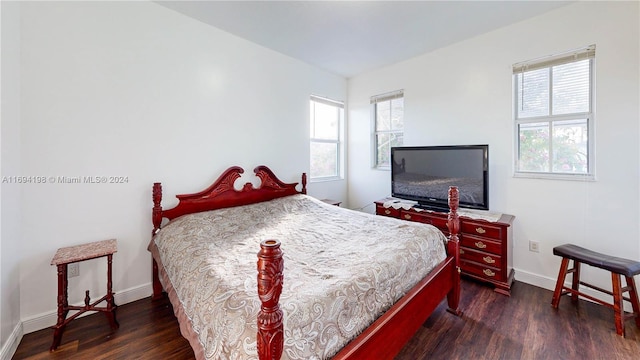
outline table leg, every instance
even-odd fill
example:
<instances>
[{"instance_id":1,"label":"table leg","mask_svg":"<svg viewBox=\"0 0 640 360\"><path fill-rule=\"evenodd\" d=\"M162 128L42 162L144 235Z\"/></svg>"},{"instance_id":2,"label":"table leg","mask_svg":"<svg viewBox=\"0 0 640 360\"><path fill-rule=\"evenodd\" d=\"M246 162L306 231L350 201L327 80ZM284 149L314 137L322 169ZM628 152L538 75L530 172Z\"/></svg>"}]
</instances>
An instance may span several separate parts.
<instances>
[{"instance_id":1,"label":"table leg","mask_svg":"<svg viewBox=\"0 0 640 360\"><path fill-rule=\"evenodd\" d=\"M57 265L58 273L57 319L57 323L54 327L54 338L51 346L50 351L54 351L60 344L63 333L66 325L65 321L68 310L68 294L67 271L67 264Z\"/></svg>"},{"instance_id":2,"label":"table leg","mask_svg":"<svg viewBox=\"0 0 640 360\"><path fill-rule=\"evenodd\" d=\"M106 307L107 309L105 313L112 329L118 329L119 325L116 319L115 312L117 305L115 304L112 289L112 254L107 256L107 284Z\"/></svg>"}]
</instances>

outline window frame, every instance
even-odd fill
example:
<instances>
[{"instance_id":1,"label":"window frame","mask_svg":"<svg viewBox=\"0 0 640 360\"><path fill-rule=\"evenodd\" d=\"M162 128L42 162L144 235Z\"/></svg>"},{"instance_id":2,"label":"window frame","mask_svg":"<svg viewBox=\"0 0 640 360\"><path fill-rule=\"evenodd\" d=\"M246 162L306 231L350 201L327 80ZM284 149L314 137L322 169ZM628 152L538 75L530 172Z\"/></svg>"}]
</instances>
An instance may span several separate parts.
<instances>
[{"instance_id":1,"label":"window frame","mask_svg":"<svg viewBox=\"0 0 640 360\"><path fill-rule=\"evenodd\" d=\"M313 95L311 95L309 101L310 107L309 112L310 116L309 123L310 127L309 156L309 182L320 182L342 180L343 178L343 171L344 145L342 140L344 136L344 102L334 100L324 97ZM314 138L311 134L315 121L315 114L312 110L315 103L319 103L334 107L336 108L338 122L336 131L337 133L335 139ZM335 144L336 148L336 170L334 175L326 176L313 176L313 172L311 171L312 155L311 147L314 144ZM313 118L310 117L314 114Z\"/></svg>"},{"instance_id":2,"label":"window frame","mask_svg":"<svg viewBox=\"0 0 640 360\"><path fill-rule=\"evenodd\" d=\"M513 73L512 77L513 91L514 147L514 154L513 171L514 177L565 180L596 181L595 145L595 44L570 52L530 61L513 65ZM521 126L538 123L546 123L549 135L549 144L547 149L550 155L553 154L553 132L554 124L573 120L586 120L587 134L587 173L573 173L553 171L553 159L549 160L548 171L530 171L520 170L520 134ZM589 59L589 95L588 99L589 107L588 112L578 112L563 114L553 114L553 76L552 67L580 61ZM520 86L518 76L530 70L548 69L550 73L548 91L549 115L518 118L518 107L521 103L518 95Z\"/></svg>"},{"instance_id":3,"label":"window frame","mask_svg":"<svg viewBox=\"0 0 640 360\"><path fill-rule=\"evenodd\" d=\"M372 126L373 130L372 137L372 168L380 170L391 170L391 164L385 165L378 164L378 136L382 134L398 134L404 136L404 90L398 90L378 95L372 96L370 101L372 108ZM392 100L403 98L403 104L402 129L396 129L382 130L378 131L378 104L384 102L389 102L390 108Z\"/></svg>"}]
</instances>

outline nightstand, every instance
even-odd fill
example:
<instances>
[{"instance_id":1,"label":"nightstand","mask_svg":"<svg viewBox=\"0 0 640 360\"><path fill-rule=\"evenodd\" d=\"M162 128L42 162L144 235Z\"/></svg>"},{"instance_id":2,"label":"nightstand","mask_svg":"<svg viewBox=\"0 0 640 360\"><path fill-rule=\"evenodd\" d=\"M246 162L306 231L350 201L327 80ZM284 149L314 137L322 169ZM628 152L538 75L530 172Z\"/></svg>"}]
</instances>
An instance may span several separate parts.
<instances>
[{"instance_id":1,"label":"nightstand","mask_svg":"<svg viewBox=\"0 0 640 360\"><path fill-rule=\"evenodd\" d=\"M330 199L322 199L321 201L325 202L326 203L331 205L340 206L341 202L341 201L334 200Z\"/></svg>"},{"instance_id":2,"label":"nightstand","mask_svg":"<svg viewBox=\"0 0 640 360\"><path fill-rule=\"evenodd\" d=\"M114 302L112 287L112 259L113 255L117 250L117 240L111 239L69 247L62 248L58 249L50 264L56 265L58 277L57 316L57 321L56 325L52 327L54 330L54 338L51 346L50 351L54 351L60 344L63 332L67 324L82 314L88 311L95 311L104 312L113 330L117 329L119 325L116 320L115 311L117 307ZM68 304L68 280L67 276L68 264L107 256L107 294L93 303L91 301L88 289L85 293L84 306L72 306ZM106 306L102 307L96 305L106 300ZM78 311L67 318L69 310Z\"/></svg>"}]
</instances>

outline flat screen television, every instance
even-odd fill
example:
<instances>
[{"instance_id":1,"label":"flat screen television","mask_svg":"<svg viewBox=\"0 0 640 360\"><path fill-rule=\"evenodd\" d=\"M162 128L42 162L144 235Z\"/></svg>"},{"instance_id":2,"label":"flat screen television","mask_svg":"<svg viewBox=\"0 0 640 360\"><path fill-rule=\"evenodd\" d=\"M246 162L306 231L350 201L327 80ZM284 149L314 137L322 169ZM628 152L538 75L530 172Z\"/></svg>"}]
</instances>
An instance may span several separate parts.
<instances>
[{"instance_id":1,"label":"flat screen television","mask_svg":"<svg viewBox=\"0 0 640 360\"><path fill-rule=\"evenodd\" d=\"M419 206L435 210L448 211L448 190L450 186L457 186L459 190L459 206L464 208L488 210L488 145L462 145L458 146L431 146L391 147L391 161L392 167L391 176L392 196L397 198L417 201Z\"/></svg>"}]
</instances>

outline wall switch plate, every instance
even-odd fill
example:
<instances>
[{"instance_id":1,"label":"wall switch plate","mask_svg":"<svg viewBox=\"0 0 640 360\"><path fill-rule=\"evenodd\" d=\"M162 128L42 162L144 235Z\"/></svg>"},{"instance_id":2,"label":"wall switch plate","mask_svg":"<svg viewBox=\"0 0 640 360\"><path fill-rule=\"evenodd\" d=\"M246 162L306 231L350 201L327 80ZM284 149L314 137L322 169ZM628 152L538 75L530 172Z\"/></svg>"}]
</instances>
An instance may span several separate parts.
<instances>
[{"instance_id":1,"label":"wall switch plate","mask_svg":"<svg viewBox=\"0 0 640 360\"><path fill-rule=\"evenodd\" d=\"M539 252L539 242L531 241L529 243L529 251L534 252Z\"/></svg>"},{"instance_id":2,"label":"wall switch plate","mask_svg":"<svg viewBox=\"0 0 640 360\"><path fill-rule=\"evenodd\" d=\"M79 263L75 262L77 263L74 263L68 264L68 277L75 277L79 276Z\"/></svg>"}]
</instances>

